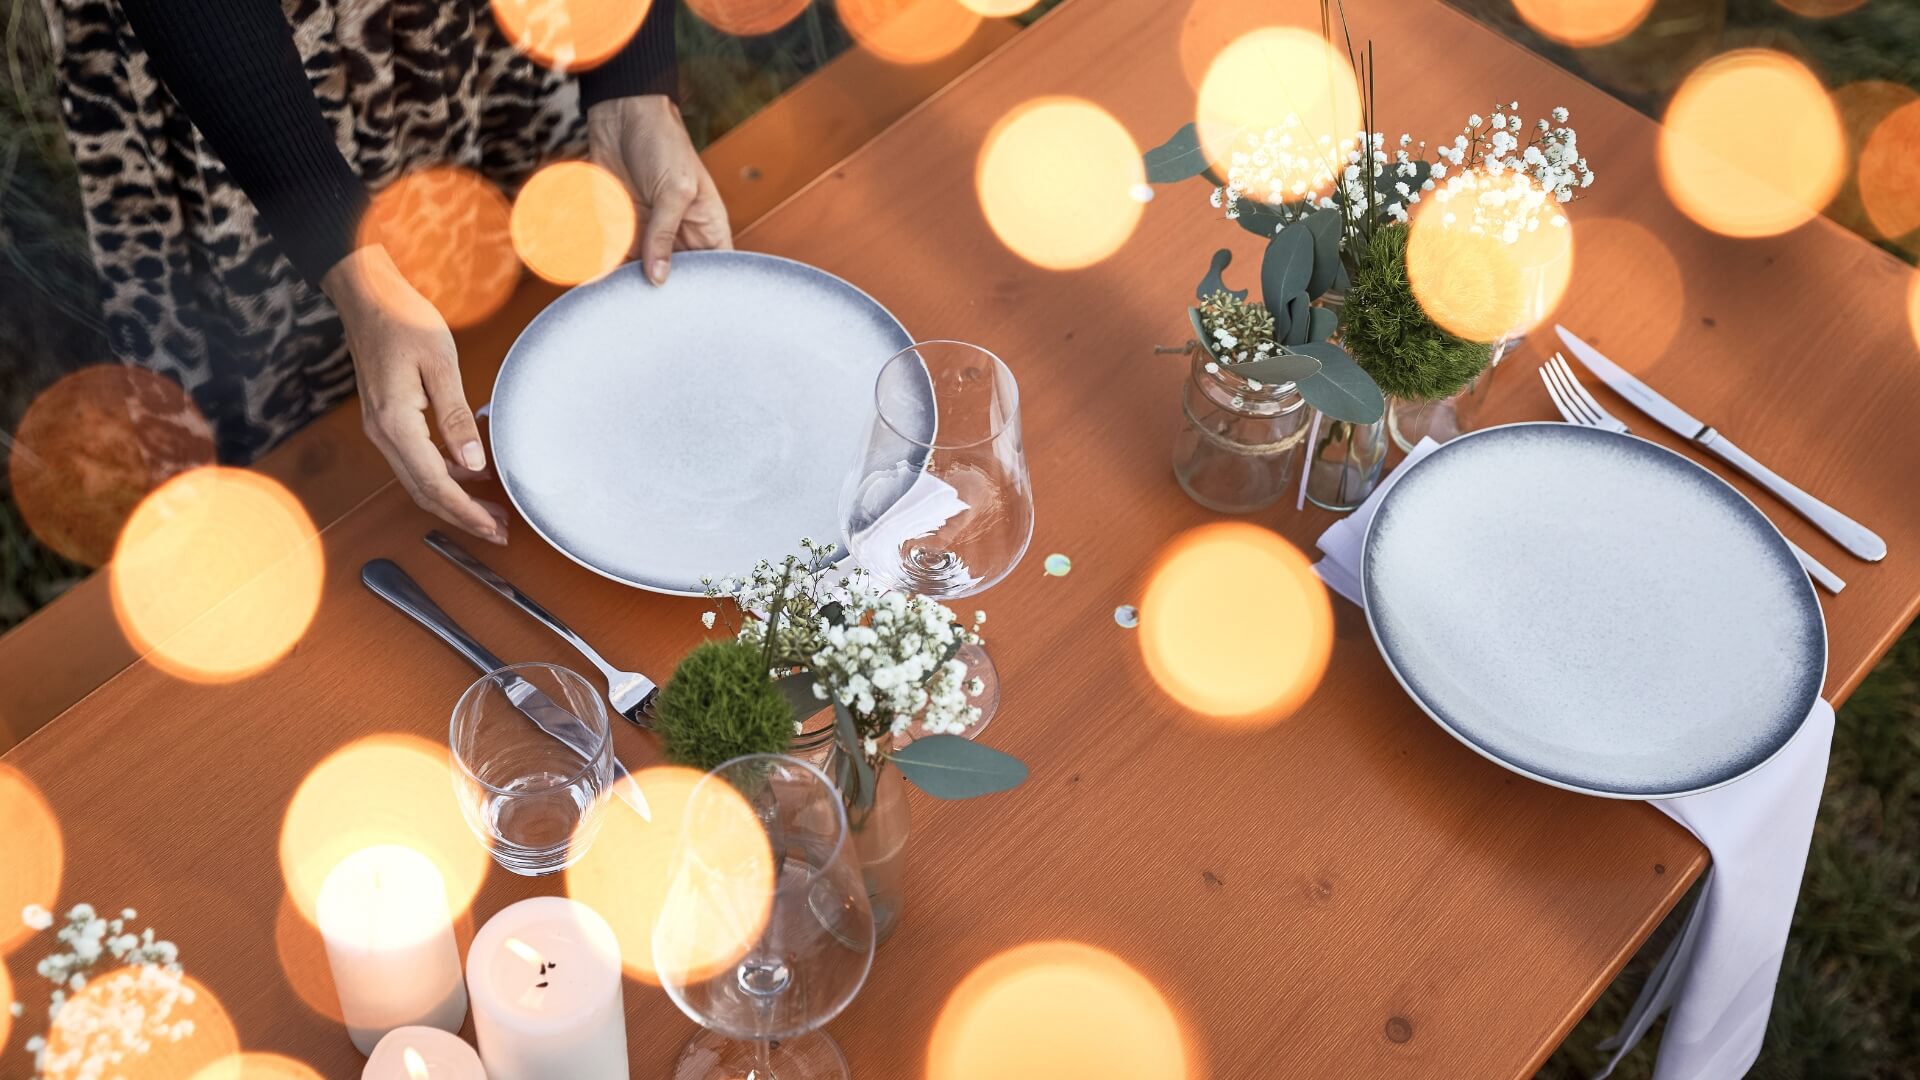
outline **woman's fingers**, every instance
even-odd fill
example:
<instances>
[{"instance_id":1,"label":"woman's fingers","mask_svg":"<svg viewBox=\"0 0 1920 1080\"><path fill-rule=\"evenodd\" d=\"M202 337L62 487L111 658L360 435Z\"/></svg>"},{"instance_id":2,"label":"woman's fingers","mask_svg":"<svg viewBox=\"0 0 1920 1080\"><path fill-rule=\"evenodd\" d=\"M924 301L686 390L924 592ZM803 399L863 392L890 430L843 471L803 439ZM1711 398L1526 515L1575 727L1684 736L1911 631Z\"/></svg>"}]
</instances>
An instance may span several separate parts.
<instances>
[{"instance_id":1,"label":"woman's fingers","mask_svg":"<svg viewBox=\"0 0 1920 1080\"><path fill-rule=\"evenodd\" d=\"M383 410L370 421L370 432L402 484L418 505L458 528L495 543L504 544L507 538L504 515L497 518L456 482L432 440L423 412L411 409Z\"/></svg>"},{"instance_id":2,"label":"woman's fingers","mask_svg":"<svg viewBox=\"0 0 1920 1080\"><path fill-rule=\"evenodd\" d=\"M643 265L648 278L657 286L665 283L670 267L670 260L675 238L698 192L698 183L691 175L681 172L670 172L656 184L649 203L642 254Z\"/></svg>"},{"instance_id":3,"label":"woman's fingers","mask_svg":"<svg viewBox=\"0 0 1920 1080\"><path fill-rule=\"evenodd\" d=\"M486 459L474 416L466 401L457 362L451 355L439 355L423 362L420 375L437 427L451 458L469 470L478 471L486 467Z\"/></svg>"},{"instance_id":4,"label":"woman's fingers","mask_svg":"<svg viewBox=\"0 0 1920 1080\"><path fill-rule=\"evenodd\" d=\"M682 250L729 250L734 248L730 223L724 204L710 177L703 176L699 185L699 193L686 214L679 233L677 247Z\"/></svg>"}]
</instances>

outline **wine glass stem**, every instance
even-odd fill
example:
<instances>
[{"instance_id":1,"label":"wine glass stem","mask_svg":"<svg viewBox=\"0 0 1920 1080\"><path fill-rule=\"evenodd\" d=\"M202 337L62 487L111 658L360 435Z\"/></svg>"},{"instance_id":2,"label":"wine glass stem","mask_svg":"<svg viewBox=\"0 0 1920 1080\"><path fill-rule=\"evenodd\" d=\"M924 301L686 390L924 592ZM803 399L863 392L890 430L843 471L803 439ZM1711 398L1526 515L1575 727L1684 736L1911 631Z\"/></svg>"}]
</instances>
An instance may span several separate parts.
<instances>
[{"instance_id":1,"label":"wine glass stem","mask_svg":"<svg viewBox=\"0 0 1920 1080\"><path fill-rule=\"evenodd\" d=\"M765 1039L756 1040L757 1063L753 1080L777 1080L772 1072L771 1059L771 1046L769 1041Z\"/></svg>"}]
</instances>

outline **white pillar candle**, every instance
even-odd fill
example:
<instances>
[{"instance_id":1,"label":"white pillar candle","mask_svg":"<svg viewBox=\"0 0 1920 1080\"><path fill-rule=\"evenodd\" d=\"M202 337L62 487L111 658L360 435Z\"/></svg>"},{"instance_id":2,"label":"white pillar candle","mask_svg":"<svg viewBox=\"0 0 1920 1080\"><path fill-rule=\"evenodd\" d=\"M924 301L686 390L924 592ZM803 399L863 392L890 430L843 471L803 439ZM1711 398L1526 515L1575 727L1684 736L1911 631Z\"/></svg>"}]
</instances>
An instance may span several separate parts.
<instances>
[{"instance_id":1,"label":"white pillar candle","mask_svg":"<svg viewBox=\"0 0 1920 1080\"><path fill-rule=\"evenodd\" d=\"M455 1035L435 1028L419 1026L396 1028L386 1035L375 1048L361 1076L361 1080L487 1080L481 1061L473 1048Z\"/></svg>"},{"instance_id":2,"label":"white pillar candle","mask_svg":"<svg viewBox=\"0 0 1920 1080\"><path fill-rule=\"evenodd\" d=\"M490 1080L624 1080L629 1076L618 942L609 924L596 912L569 898L548 896L523 900L496 913L477 934L467 956L467 978L480 1054Z\"/></svg>"},{"instance_id":3,"label":"white pillar candle","mask_svg":"<svg viewBox=\"0 0 1920 1080\"><path fill-rule=\"evenodd\" d=\"M370 1054L384 1035L396 1028L417 1024L457 1032L466 1013L467 1001L442 874L424 854L400 845L381 845L359 850L341 861L323 882L316 901L316 922L324 941L344 1020L353 1043L364 1054Z\"/></svg>"}]
</instances>

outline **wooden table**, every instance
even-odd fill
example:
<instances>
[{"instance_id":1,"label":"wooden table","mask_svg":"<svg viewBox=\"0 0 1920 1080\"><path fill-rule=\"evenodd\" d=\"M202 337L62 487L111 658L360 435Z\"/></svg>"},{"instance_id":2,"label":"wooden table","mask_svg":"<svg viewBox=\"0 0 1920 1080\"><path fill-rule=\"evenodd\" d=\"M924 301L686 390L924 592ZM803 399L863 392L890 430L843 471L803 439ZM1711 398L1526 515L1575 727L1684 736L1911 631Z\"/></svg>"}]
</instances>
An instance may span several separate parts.
<instances>
[{"instance_id":1,"label":"wooden table","mask_svg":"<svg viewBox=\"0 0 1920 1080\"><path fill-rule=\"evenodd\" d=\"M983 598L1006 698L987 739L1027 759L1033 778L1018 792L971 804L918 803L908 913L857 1003L832 1026L862 1077L917 1076L928 1031L953 983L987 957L1024 941L1070 938L1116 951L1159 986L1180 1014L1192 1049L1213 1076L1520 1076L1532 1072L1705 865L1698 843L1650 807L1581 797L1517 779L1461 747L1420 714L1386 672L1355 609L1339 603L1333 663L1317 694L1294 718L1267 731L1224 733L1186 716L1152 685L1112 608L1138 599L1146 571L1169 538L1212 517L1181 497L1167 470L1181 368L1150 349L1185 336L1182 306L1212 244L1235 243L1246 266L1257 241L1215 221L1199 188L1163 190L1119 255L1076 274L1035 270L993 239L972 196L974 156L993 121L1035 95L1076 94L1100 103L1147 145L1183 122L1192 102L1176 53L1184 7L1157 0L1066 4L747 231L742 245L806 259L862 284L920 335L977 339L1009 358L1023 384L1025 431L1039 504L1032 560ZM1853 582L1825 605L1832 632L1829 696L1847 694L1920 603L1920 507L1908 490L1920 467L1920 364L1900 313L1908 270L1822 222L1770 241L1728 242L1691 226L1663 200L1653 176L1654 124L1439 5L1353 0L1348 10L1379 45L1381 116L1432 138L1496 96L1570 107L1601 178L1578 218L1630 217L1665 244L1680 272L1672 281L1605 257L1582 261L1561 317L1748 446L1882 532L1894 553L1877 567L1855 562L1776 504L1756 496L1790 535ZM297 651L258 678L218 688L185 685L138 663L4 758L37 782L66 829L66 900L132 904L180 943L194 973L224 1000L248 1046L296 1055L329 1076L355 1076L359 1062L339 1027L303 1008L273 960L280 817L296 784L328 752L362 735L398 730L437 739L469 671L358 586L356 571L370 557L393 556L497 652L519 659L575 660L417 543L430 521L391 484L322 533L328 579L319 614ZM491 561L617 657L662 675L700 635L698 602L629 592L575 567L525 531ZM659 1076L691 1026L657 990L627 986L634 1075ZM1501 373L1489 421L1550 415L1533 376L1537 345ZM1256 518L1306 548L1332 516L1278 509ZM477 919L540 887L495 871L474 908ZM1057 550L1074 559L1069 578L1043 577L1038 559ZM1295 0L1274 17L1313 26L1313 5ZM621 754L644 762L652 748L623 730Z\"/></svg>"}]
</instances>

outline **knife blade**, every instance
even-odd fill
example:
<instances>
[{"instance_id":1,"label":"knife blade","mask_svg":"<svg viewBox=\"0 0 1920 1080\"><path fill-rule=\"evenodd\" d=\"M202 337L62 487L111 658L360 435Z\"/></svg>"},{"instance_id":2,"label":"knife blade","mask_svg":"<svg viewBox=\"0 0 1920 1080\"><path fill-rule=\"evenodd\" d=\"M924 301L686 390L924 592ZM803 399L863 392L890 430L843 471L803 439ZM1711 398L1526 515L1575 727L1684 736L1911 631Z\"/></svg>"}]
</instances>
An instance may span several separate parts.
<instances>
[{"instance_id":1,"label":"knife blade","mask_svg":"<svg viewBox=\"0 0 1920 1080\"><path fill-rule=\"evenodd\" d=\"M1661 425L1701 447L1736 468L1802 515L1851 553L1867 561L1880 561L1888 553L1884 540L1868 528L1781 477L1710 426L1683 409L1622 368L1566 328L1557 324L1555 329L1565 346L1586 368L1618 394Z\"/></svg>"},{"instance_id":2,"label":"knife blade","mask_svg":"<svg viewBox=\"0 0 1920 1080\"><path fill-rule=\"evenodd\" d=\"M492 673L508 666L454 622L404 570L388 559L376 559L365 564L360 575L365 586L438 637L482 673ZM502 685L509 700L533 725L588 759L594 751L595 735L584 723L527 680L511 675ZM647 820L652 821L651 809L640 787L616 755L612 757L613 793Z\"/></svg>"}]
</instances>

